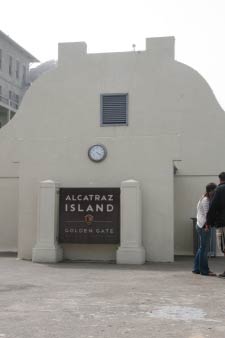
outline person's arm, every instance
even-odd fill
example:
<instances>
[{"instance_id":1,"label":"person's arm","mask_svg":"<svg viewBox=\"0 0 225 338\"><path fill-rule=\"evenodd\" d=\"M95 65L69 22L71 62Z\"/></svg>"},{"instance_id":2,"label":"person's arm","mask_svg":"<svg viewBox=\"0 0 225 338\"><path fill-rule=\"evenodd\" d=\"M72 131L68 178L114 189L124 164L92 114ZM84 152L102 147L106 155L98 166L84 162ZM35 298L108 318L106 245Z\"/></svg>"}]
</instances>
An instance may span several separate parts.
<instances>
[{"instance_id":1,"label":"person's arm","mask_svg":"<svg viewBox=\"0 0 225 338\"><path fill-rule=\"evenodd\" d=\"M206 219L206 224L209 225L213 225L216 219L216 215L218 210L219 210L220 206L220 191L218 190L216 190L214 195L211 201L210 200L209 208Z\"/></svg>"},{"instance_id":2,"label":"person's arm","mask_svg":"<svg viewBox=\"0 0 225 338\"><path fill-rule=\"evenodd\" d=\"M202 212L202 217L203 215L206 220L208 209L209 211L209 201L208 197L203 197L200 202L201 204L202 210L201 208ZM209 231L209 227L210 227L209 225L205 224L203 227L205 231Z\"/></svg>"},{"instance_id":3,"label":"person's arm","mask_svg":"<svg viewBox=\"0 0 225 338\"><path fill-rule=\"evenodd\" d=\"M203 210L203 214L205 217L206 218L208 210L209 210L209 201L207 197L204 197L201 201L202 208Z\"/></svg>"}]
</instances>

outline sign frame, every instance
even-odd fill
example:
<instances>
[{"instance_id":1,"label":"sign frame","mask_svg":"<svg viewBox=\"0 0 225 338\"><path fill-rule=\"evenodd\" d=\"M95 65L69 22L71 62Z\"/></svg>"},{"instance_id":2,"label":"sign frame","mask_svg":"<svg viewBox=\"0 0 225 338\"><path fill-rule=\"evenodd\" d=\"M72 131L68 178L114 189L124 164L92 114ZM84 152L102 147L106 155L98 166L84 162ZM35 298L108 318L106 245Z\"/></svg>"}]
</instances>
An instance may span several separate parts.
<instances>
[{"instance_id":1,"label":"sign frame","mask_svg":"<svg viewBox=\"0 0 225 338\"><path fill-rule=\"evenodd\" d=\"M58 239L59 243L90 244L120 244L120 188L111 187L107 188L90 187L86 188L59 188L59 230Z\"/></svg>"}]
</instances>

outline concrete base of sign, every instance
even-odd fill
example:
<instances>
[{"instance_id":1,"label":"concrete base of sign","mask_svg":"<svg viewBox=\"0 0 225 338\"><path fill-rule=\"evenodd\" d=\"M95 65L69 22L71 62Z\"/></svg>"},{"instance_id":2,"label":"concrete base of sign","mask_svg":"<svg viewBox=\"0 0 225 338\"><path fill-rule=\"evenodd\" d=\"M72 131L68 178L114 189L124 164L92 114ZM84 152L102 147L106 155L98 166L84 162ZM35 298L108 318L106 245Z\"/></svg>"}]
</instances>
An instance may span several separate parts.
<instances>
[{"instance_id":1,"label":"concrete base of sign","mask_svg":"<svg viewBox=\"0 0 225 338\"><path fill-rule=\"evenodd\" d=\"M57 245L56 246L52 248L46 247L34 247L32 251L32 260L33 262L46 263L55 263L63 260L63 251L61 247Z\"/></svg>"},{"instance_id":2,"label":"concrete base of sign","mask_svg":"<svg viewBox=\"0 0 225 338\"><path fill-rule=\"evenodd\" d=\"M39 199L38 209L37 232L37 242L35 246L32 251L32 262L49 263L55 263L63 259L63 252L62 248L58 245L57 241L58 227L58 193L58 184L51 180L47 180L40 183Z\"/></svg>"},{"instance_id":3,"label":"concrete base of sign","mask_svg":"<svg viewBox=\"0 0 225 338\"><path fill-rule=\"evenodd\" d=\"M117 256L116 258L117 264L144 264L145 262L145 249L142 247L138 248L119 248L117 251Z\"/></svg>"},{"instance_id":4,"label":"concrete base of sign","mask_svg":"<svg viewBox=\"0 0 225 338\"><path fill-rule=\"evenodd\" d=\"M129 180L121 182L121 240L119 249L117 251L117 264L143 264L145 261L145 250L142 244L142 228L141 205L141 195L139 182L134 180Z\"/></svg>"}]
</instances>

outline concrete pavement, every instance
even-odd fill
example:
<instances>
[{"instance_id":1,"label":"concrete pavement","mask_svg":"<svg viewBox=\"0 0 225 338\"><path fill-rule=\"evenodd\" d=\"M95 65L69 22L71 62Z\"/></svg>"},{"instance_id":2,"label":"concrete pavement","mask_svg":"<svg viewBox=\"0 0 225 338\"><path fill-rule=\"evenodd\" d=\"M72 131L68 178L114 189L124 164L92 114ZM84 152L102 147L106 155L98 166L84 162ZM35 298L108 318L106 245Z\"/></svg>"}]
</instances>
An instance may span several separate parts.
<instances>
[{"instance_id":1,"label":"concrete pavement","mask_svg":"<svg viewBox=\"0 0 225 338\"><path fill-rule=\"evenodd\" d=\"M100 263L79 263L65 262L51 265L35 264L29 261L16 260L13 256L1 255L0 260L0 337L9 338L111 338L127 337L132 338L166 337L199 338L206 337L225 338L225 280L213 277L207 277L191 274L192 258L180 258L174 263L151 263L141 266L119 266L114 264ZM215 258L210 260L210 268L217 273L225 270L225 258Z\"/></svg>"}]
</instances>

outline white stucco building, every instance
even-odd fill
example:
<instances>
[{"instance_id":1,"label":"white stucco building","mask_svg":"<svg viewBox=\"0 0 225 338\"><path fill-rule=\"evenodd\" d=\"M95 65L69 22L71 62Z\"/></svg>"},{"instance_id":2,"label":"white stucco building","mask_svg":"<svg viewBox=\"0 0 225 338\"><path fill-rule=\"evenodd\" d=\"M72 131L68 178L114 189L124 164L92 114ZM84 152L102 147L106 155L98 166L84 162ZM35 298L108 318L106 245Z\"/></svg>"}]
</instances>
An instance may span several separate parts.
<instances>
[{"instance_id":1,"label":"white stucco building","mask_svg":"<svg viewBox=\"0 0 225 338\"><path fill-rule=\"evenodd\" d=\"M14 116L18 109L24 94L29 86L29 64L32 62L38 62L38 60L8 36L0 30L0 128L4 125Z\"/></svg>"},{"instance_id":2,"label":"white stucco building","mask_svg":"<svg viewBox=\"0 0 225 338\"><path fill-rule=\"evenodd\" d=\"M146 51L118 53L86 54L86 43L59 43L58 67L37 79L25 96L18 113L2 131L0 137L0 215L0 250L18 250L19 258L32 259L32 250L37 243L38 205L39 183L44 180L51 180L58 183L60 187L120 187L123 180L135 180L139 182L142 201L141 213L142 219L142 239L147 261L173 261L175 254L192 254L192 222L189 218L195 216L196 202L203 192L206 184L212 181L217 182L217 174L225 169L225 162L218 149L225 143L225 115L208 84L198 72L174 59L174 37L168 37L146 39ZM74 259L115 260L118 245L113 244L105 245L67 244L62 244L64 258ZM116 95L125 98L126 111L119 111L114 125L104 121L104 95L111 97ZM94 163L88 156L88 149L95 144L103 144L107 151L107 156L102 162ZM174 163L178 169L174 177Z\"/></svg>"}]
</instances>

